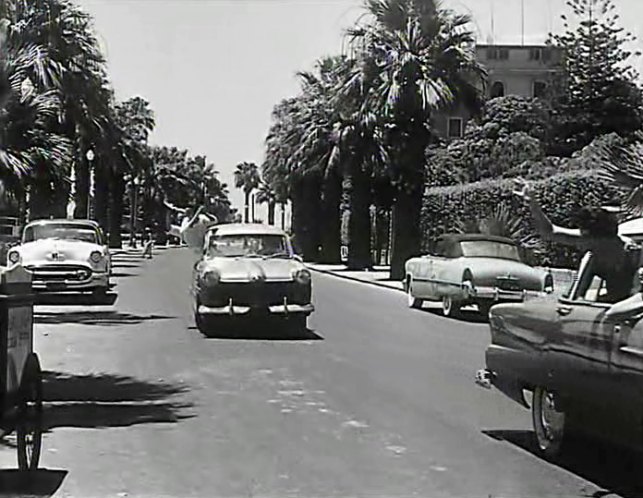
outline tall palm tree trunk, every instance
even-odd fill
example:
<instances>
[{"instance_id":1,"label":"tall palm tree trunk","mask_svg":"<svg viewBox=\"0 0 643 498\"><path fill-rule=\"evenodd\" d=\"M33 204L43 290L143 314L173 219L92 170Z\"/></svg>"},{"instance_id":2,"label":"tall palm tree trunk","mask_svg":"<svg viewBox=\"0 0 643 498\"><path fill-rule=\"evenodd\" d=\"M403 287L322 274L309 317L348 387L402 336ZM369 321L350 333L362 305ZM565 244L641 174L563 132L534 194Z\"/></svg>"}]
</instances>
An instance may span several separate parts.
<instances>
[{"instance_id":1,"label":"tall palm tree trunk","mask_svg":"<svg viewBox=\"0 0 643 498\"><path fill-rule=\"evenodd\" d=\"M268 222L271 226L275 224L275 210L276 206L275 202L270 201L268 204Z\"/></svg>"},{"instance_id":2,"label":"tall palm tree trunk","mask_svg":"<svg viewBox=\"0 0 643 498\"><path fill-rule=\"evenodd\" d=\"M329 172L324 181L322 197L322 211L321 247L320 262L331 264L339 263L341 260L341 219L340 212L342 196L342 177L335 172Z\"/></svg>"},{"instance_id":3,"label":"tall palm tree trunk","mask_svg":"<svg viewBox=\"0 0 643 498\"><path fill-rule=\"evenodd\" d=\"M282 230L285 230L286 209L286 203L284 202L280 204L281 226Z\"/></svg>"},{"instance_id":4,"label":"tall palm tree trunk","mask_svg":"<svg viewBox=\"0 0 643 498\"><path fill-rule=\"evenodd\" d=\"M353 159L350 168L350 200L349 233L348 268L356 270L360 270L372 267L371 250L371 222L370 215L371 191L370 176L364 169L361 160Z\"/></svg>"},{"instance_id":5,"label":"tall palm tree trunk","mask_svg":"<svg viewBox=\"0 0 643 498\"><path fill-rule=\"evenodd\" d=\"M95 207L94 214L96 220L104 231L107 232L109 228L109 198L111 182L110 179L110 175L111 169L106 165L101 163L96 170L95 175Z\"/></svg>"},{"instance_id":6,"label":"tall palm tree trunk","mask_svg":"<svg viewBox=\"0 0 643 498\"><path fill-rule=\"evenodd\" d=\"M245 197L244 216L244 222L248 224L249 220L250 212L249 213L250 208L249 203L250 205L250 191L245 189L244 193Z\"/></svg>"},{"instance_id":7,"label":"tall palm tree trunk","mask_svg":"<svg viewBox=\"0 0 643 498\"><path fill-rule=\"evenodd\" d=\"M91 170L89 162L85 155L85 151L83 147L80 147L75 162L75 205L74 218L83 219L88 218L89 199Z\"/></svg>"},{"instance_id":8,"label":"tall palm tree trunk","mask_svg":"<svg viewBox=\"0 0 643 498\"><path fill-rule=\"evenodd\" d=\"M124 199L126 188L124 177L122 172L118 171L112 174L110 206L109 227L109 244L111 248L122 248L121 228L124 211Z\"/></svg>"}]
</instances>

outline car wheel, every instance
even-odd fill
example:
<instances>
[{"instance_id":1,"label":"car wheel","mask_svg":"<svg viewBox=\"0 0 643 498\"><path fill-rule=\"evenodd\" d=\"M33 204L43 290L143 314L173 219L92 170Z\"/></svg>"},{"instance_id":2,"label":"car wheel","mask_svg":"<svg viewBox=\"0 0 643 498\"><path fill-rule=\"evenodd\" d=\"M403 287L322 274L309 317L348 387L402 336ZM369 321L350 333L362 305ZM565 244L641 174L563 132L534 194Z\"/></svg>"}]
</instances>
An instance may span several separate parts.
<instances>
[{"instance_id":1,"label":"car wheel","mask_svg":"<svg viewBox=\"0 0 643 498\"><path fill-rule=\"evenodd\" d=\"M565 412L557 405L555 394L542 387L539 386L534 389L532 405L532 420L538 449L546 458L552 458L560 454L565 440L566 420Z\"/></svg>"},{"instance_id":2,"label":"car wheel","mask_svg":"<svg viewBox=\"0 0 643 498\"><path fill-rule=\"evenodd\" d=\"M460 304L453 300L451 296L444 296L442 302L442 307L443 315L447 317L454 317L459 315L460 309Z\"/></svg>"},{"instance_id":3,"label":"car wheel","mask_svg":"<svg viewBox=\"0 0 643 498\"><path fill-rule=\"evenodd\" d=\"M414 309L419 309L422 307L423 301L422 299L415 298L412 293L412 284L411 280L409 280L407 286L407 299L408 307Z\"/></svg>"}]
</instances>

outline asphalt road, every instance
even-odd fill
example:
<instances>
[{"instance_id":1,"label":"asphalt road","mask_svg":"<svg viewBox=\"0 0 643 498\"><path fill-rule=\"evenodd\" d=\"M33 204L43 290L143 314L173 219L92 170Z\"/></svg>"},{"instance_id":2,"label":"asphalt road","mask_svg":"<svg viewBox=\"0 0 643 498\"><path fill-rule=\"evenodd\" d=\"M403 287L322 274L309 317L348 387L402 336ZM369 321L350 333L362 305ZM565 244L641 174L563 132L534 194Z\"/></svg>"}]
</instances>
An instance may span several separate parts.
<instances>
[{"instance_id":1,"label":"asphalt road","mask_svg":"<svg viewBox=\"0 0 643 498\"><path fill-rule=\"evenodd\" d=\"M114 306L57 305L36 307L35 346L45 370L46 426L41 467L30 485L17 479L15 450L9 437L0 452L0 491L32 492L41 496L252 497L603 497L612 492L627 496L641 495L640 460L590 443L561 463L547 463L534 453L528 412L494 391L484 390L473 383L474 372L483 365L485 348L489 340L488 327L473 315L459 321L443 318L432 310L408 310L403 293L317 274L313 280L316 311L309 321L309 331L297 337L261 327L239 331L240 337L205 338L193 327L188 292L192 260L186 249L166 249L146 261L133 255L116 257L119 298Z\"/></svg>"}]
</instances>

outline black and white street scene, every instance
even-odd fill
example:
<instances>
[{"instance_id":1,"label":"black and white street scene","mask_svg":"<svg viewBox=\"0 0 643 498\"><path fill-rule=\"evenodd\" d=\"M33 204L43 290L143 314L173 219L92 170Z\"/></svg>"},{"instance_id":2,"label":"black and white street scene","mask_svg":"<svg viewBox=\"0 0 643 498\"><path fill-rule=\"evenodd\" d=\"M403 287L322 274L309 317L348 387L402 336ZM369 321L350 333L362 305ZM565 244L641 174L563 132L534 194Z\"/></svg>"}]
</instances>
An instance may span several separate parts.
<instances>
[{"instance_id":1,"label":"black and white street scene","mask_svg":"<svg viewBox=\"0 0 643 498\"><path fill-rule=\"evenodd\" d=\"M0 497L93 498L631 498L643 497L643 7L640 0L0 0Z\"/></svg>"}]
</instances>

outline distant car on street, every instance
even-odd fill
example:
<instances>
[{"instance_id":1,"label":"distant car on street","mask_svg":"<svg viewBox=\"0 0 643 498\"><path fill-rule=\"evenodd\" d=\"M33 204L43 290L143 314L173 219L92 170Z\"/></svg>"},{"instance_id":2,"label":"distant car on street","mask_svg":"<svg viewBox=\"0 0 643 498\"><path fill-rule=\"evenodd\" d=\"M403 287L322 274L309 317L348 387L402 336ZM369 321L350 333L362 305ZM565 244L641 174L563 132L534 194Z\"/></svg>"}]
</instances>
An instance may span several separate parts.
<instances>
[{"instance_id":1,"label":"distant car on street","mask_svg":"<svg viewBox=\"0 0 643 498\"><path fill-rule=\"evenodd\" d=\"M553 292L553 278L550 273L531 267L522 261L518 245L508 238L478 234L455 234L443 236L439 240L434 253L409 259L405 264L405 273L404 286L407 293L409 308L420 308L425 300L432 301L442 301L442 311L445 316L457 315L461 307L472 304L477 305L481 314L487 316L491 306L497 303L511 301L523 301L527 292Z\"/></svg>"},{"instance_id":2,"label":"distant car on street","mask_svg":"<svg viewBox=\"0 0 643 498\"><path fill-rule=\"evenodd\" d=\"M311 274L299 257L295 255L289 238L285 232L277 227L258 224L223 224L210 227L206 233L202 256L194 268L193 289L195 322L200 331L204 333L224 320L235 320L254 317L281 317L297 327L305 327L307 318L313 311Z\"/></svg>"},{"instance_id":3,"label":"distant car on street","mask_svg":"<svg viewBox=\"0 0 643 498\"><path fill-rule=\"evenodd\" d=\"M55 219L46 219L29 222L24 228L20 244L10 249L7 256L8 264L20 264L33 274L32 287L34 291L55 292L91 292L98 296L105 295L111 287L110 281L111 273L111 258L105 237L97 222L89 220Z\"/></svg>"},{"instance_id":4,"label":"distant car on street","mask_svg":"<svg viewBox=\"0 0 643 498\"><path fill-rule=\"evenodd\" d=\"M486 368L477 372L476 383L488 388L494 386L513 400L532 411L532 422L539 450L545 457L553 457L563 450L570 435L587 434L639 449L643 448L643 306L641 274L633 275L631 297L614 303L607 292L606 282L592 271L592 254L587 253L580 264L578 278L559 300L535 300L521 304L505 304L494 306L490 312L491 343L486 350Z\"/></svg>"}]
</instances>

